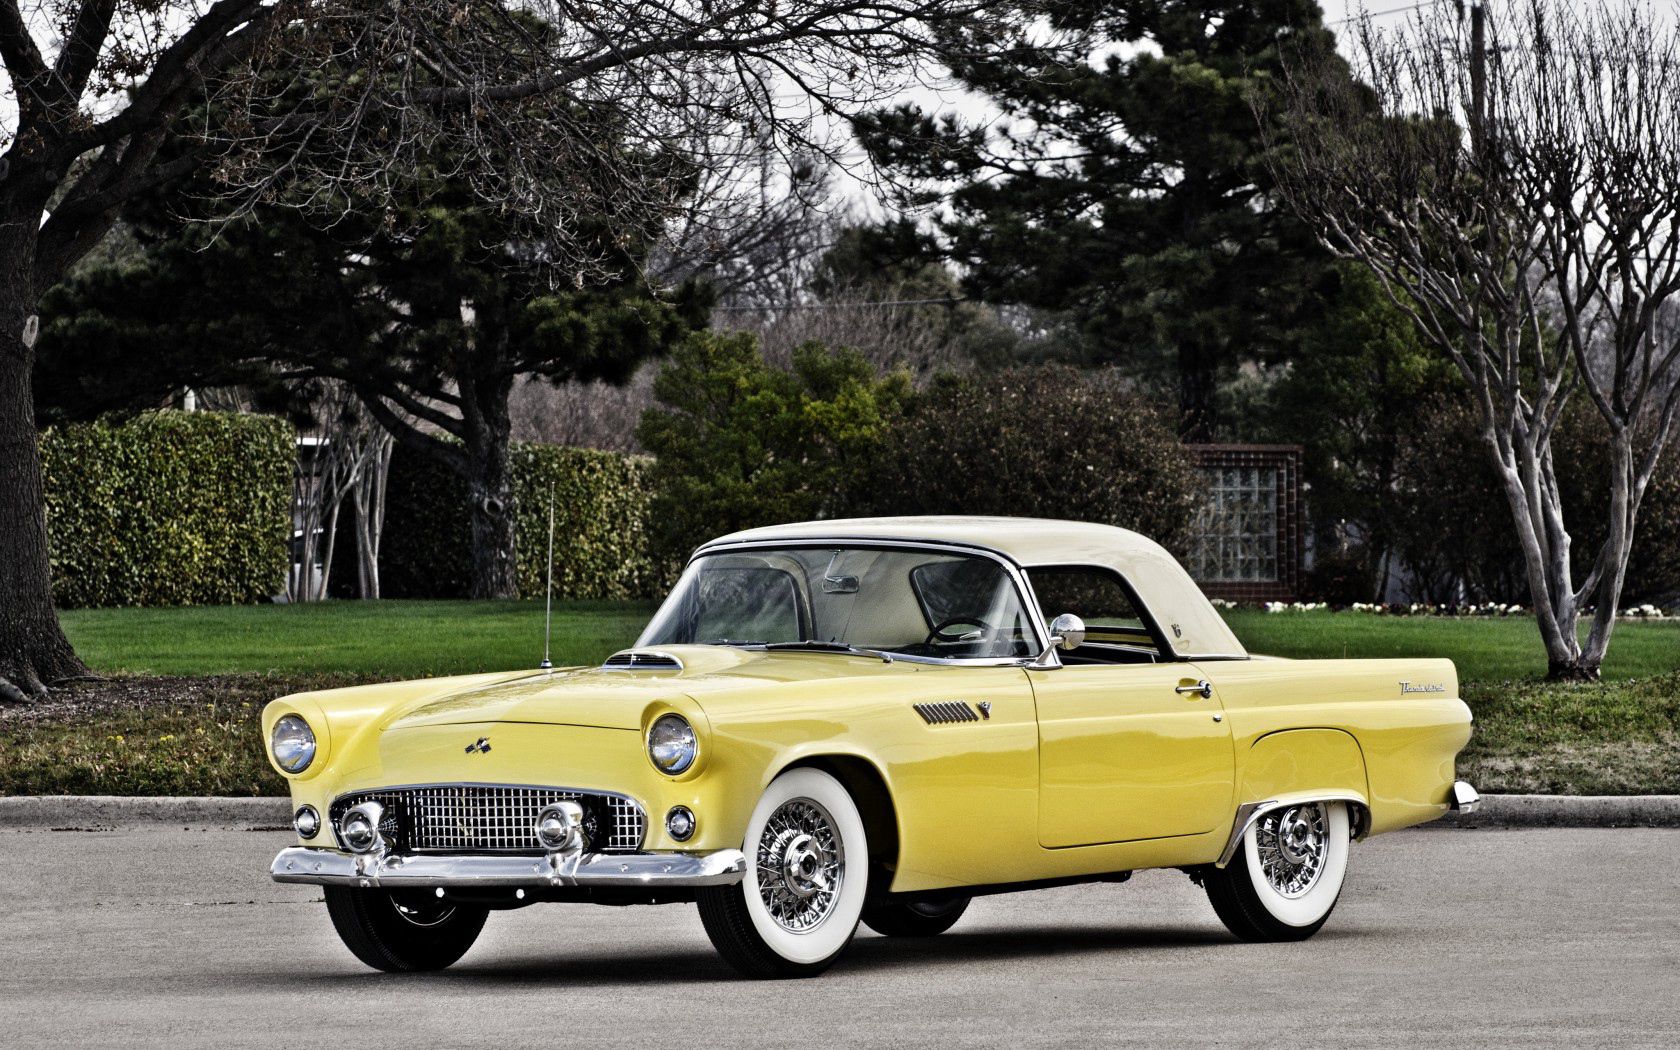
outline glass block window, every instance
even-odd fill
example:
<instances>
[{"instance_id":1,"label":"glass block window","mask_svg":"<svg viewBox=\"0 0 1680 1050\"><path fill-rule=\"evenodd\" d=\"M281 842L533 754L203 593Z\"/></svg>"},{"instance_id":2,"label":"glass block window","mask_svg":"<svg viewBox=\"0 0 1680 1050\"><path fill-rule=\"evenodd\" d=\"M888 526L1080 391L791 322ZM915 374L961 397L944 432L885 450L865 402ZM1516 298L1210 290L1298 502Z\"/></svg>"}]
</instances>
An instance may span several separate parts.
<instances>
[{"instance_id":1,"label":"glass block window","mask_svg":"<svg viewBox=\"0 0 1680 1050\"><path fill-rule=\"evenodd\" d=\"M1275 466L1216 466L1203 469L1208 484L1207 499L1194 522L1189 569L1195 580L1213 582L1271 582L1279 580L1278 543L1279 539L1278 470Z\"/></svg>"}]
</instances>

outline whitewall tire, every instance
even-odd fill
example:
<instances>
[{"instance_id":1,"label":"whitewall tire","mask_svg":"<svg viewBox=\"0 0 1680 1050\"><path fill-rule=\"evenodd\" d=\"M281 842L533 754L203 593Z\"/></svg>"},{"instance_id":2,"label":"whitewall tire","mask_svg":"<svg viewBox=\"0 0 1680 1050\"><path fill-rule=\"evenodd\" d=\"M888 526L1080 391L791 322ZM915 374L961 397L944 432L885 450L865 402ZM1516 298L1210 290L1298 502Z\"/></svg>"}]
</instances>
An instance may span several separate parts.
<instances>
[{"instance_id":1,"label":"whitewall tire","mask_svg":"<svg viewBox=\"0 0 1680 1050\"><path fill-rule=\"evenodd\" d=\"M1351 829L1348 807L1345 802L1317 802L1281 807L1260 815L1245 832L1241 845L1225 869L1206 868L1203 882L1216 912L1233 934L1247 941L1283 941L1307 939L1325 924L1338 900L1345 878L1350 849Z\"/></svg>"},{"instance_id":2,"label":"whitewall tire","mask_svg":"<svg viewBox=\"0 0 1680 1050\"><path fill-rule=\"evenodd\" d=\"M719 953L741 973L755 977L811 976L826 970L854 936L864 906L870 865L865 828L857 806L843 785L831 775L815 768L799 768L780 775L769 785L749 819L743 846L749 864L744 880L735 886L701 889L698 900L702 922Z\"/></svg>"}]
</instances>

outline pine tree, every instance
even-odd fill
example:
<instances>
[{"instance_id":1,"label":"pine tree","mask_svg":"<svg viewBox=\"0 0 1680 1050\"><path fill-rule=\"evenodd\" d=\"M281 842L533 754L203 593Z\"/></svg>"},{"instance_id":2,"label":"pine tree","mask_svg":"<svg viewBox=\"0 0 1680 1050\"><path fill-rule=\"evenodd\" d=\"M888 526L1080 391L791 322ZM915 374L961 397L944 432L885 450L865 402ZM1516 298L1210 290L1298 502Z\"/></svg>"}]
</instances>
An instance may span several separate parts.
<instances>
[{"instance_id":1,"label":"pine tree","mask_svg":"<svg viewBox=\"0 0 1680 1050\"><path fill-rule=\"evenodd\" d=\"M1309 290L1330 264L1298 224L1268 197L1258 100L1273 84L1285 57L1301 49L1334 50L1315 0L1069 0L1050 5L1051 28L1027 23L1005 37L952 39L950 66L960 84L986 99L1003 119L986 128L956 117L934 118L913 104L882 112L859 126L871 153L916 189L908 203L932 207L943 249L964 268L967 291L978 298L1062 312L1078 327L1082 353L1090 363L1123 363L1135 372L1176 380L1183 436L1202 440L1218 432L1217 385L1244 361L1268 359L1288 344Z\"/></svg>"}]
</instances>

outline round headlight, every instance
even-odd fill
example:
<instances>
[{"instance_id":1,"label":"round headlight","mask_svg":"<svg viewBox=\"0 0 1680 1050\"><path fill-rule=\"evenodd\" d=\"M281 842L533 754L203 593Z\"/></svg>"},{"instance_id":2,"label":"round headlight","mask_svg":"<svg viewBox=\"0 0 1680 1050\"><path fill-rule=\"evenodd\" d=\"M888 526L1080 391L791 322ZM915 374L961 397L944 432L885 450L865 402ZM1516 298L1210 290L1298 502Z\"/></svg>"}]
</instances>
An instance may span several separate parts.
<instances>
[{"instance_id":1,"label":"round headlight","mask_svg":"<svg viewBox=\"0 0 1680 1050\"><path fill-rule=\"evenodd\" d=\"M691 767L697 755L697 741L694 731L686 720L676 714L666 714L657 719L648 733L648 749L650 758L657 768L670 775L678 775Z\"/></svg>"},{"instance_id":2,"label":"round headlight","mask_svg":"<svg viewBox=\"0 0 1680 1050\"><path fill-rule=\"evenodd\" d=\"M310 765L316 755L316 738L304 719L296 715L287 715L276 721L271 738L271 750L277 764L284 770L291 773L301 773Z\"/></svg>"}]
</instances>

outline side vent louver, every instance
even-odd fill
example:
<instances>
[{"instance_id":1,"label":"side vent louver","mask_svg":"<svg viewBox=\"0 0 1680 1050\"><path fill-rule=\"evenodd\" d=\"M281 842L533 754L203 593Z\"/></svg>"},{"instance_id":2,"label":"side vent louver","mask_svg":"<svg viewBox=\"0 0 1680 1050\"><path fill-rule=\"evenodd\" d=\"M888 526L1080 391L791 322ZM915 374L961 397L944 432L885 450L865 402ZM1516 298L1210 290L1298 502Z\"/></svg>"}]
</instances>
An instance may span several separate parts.
<instances>
[{"instance_id":1,"label":"side vent louver","mask_svg":"<svg viewBox=\"0 0 1680 1050\"><path fill-rule=\"evenodd\" d=\"M681 670L683 666L680 660L670 654L657 651L635 650L625 650L608 657L603 666L608 669L629 670Z\"/></svg>"},{"instance_id":2,"label":"side vent louver","mask_svg":"<svg viewBox=\"0 0 1680 1050\"><path fill-rule=\"evenodd\" d=\"M971 705L965 702L937 702L914 704L914 710L929 724L940 724L978 722L982 718Z\"/></svg>"}]
</instances>

